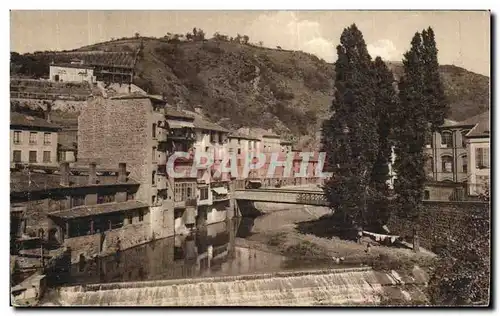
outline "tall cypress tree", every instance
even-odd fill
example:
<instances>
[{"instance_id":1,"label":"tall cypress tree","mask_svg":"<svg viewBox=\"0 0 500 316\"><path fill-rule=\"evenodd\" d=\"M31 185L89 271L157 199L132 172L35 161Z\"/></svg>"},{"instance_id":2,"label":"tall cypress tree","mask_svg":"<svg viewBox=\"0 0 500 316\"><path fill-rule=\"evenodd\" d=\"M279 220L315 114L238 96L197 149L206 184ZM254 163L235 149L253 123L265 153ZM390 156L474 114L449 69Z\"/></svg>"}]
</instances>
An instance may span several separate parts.
<instances>
[{"instance_id":1,"label":"tall cypress tree","mask_svg":"<svg viewBox=\"0 0 500 316\"><path fill-rule=\"evenodd\" d=\"M361 227L367 222L365 217L366 213L370 179L374 161L378 153L378 146L377 121L375 115L375 98L373 69L363 36L359 29L354 24L343 30L340 40L341 44L337 48L338 58L335 65L336 76L335 85L335 97L331 107L332 115L323 125L323 150L327 153L328 165L335 168L335 176L326 183L325 192L328 199L335 211L343 215L348 224L353 224Z\"/></svg>"},{"instance_id":2,"label":"tall cypress tree","mask_svg":"<svg viewBox=\"0 0 500 316\"><path fill-rule=\"evenodd\" d=\"M425 69L423 61L423 49L421 35L417 31L412 40L410 50L404 54L403 64L404 68L404 74L400 81L399 86L400 105L395 113L395 149L396 158L395 165L397 180L395 184L395 189L397 196L396 202L401 215L407 218L413 225L413 242L415 251L419 251L418 234L419 215L423 206L423 189L426 179L424 170L425 160L424 148L425 144L425 136L428 131L428 110L427 99L425 95Z\"/></svg>"},{"instance_id":3,"label":"tall cypress tree","mask_svg":"<svg viewBox=\"0 0 500 316\"><path fill-rule=\"evenodd\" d=\"M449 110L449 105L446 100L443 85L440 79L438 57L438 50L436 46L434 30L430 26L428 29L422 31L422 59L425 75L424 79L426 103L428 109L427 113L429 122L431 125L431 131L436 131L439 126L443 124Z\"/></svg>"},{"instance_id":4,"label":"tall cypress tree","mask_svg":"<svg viewBox=\"0 0 500 316\"><path fill-rule=\"evenodd\" d=\"M393 125L393 116L397 109L398 103L397 93L393 85L394 81L394 76L380 57L377 56L373 64L374 70L374 79L376 91L375 98L375 109L376 118L378 123L377 130L379 141L378 152L373 167L371 175L371 189L370 206L371 224L376 227L380 227L385 224L389 216L389 202L388 198L389 192L388 182L389 178L389 164L391 160L392 147L393 143L391 140Z\"/></svg>"}]
</instances>

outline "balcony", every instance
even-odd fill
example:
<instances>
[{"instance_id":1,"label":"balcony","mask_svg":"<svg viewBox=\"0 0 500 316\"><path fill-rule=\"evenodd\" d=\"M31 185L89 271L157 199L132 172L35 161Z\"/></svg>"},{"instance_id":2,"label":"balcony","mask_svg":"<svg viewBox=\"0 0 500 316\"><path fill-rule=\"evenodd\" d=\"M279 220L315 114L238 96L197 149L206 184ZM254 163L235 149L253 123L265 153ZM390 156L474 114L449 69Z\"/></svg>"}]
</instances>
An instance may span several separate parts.
<instances>
[{"instance_id":1,"label":"balcony","mask_svg":"<svg viewBox=\"0 0 500 316\"><path fill-rule=\"evenodd\" d=\"M189 128L177 128L173 129L170 129L168 133L168 137L171 139L176 140L195 140L196 136L193 129Z\"/></svg>"},{"instance_id":2,"label":"balcony","mask_svg":"<svg viewBox=\"0 0 500 316\"><path fill-rule=\"evenodd\" d=\"M156 129L156 138L158 142L163 142L167 141L168 134L168 130L166 128L162 128L160 127Z\"/></svg>"},{"instance_id":3,"label":"balcony","mask_svg":"<svg viewBox=\"0 0 500 316\"><path fill-rule=\"evenodd\" d=\"M157 165L166 165L167 161L167 156L166 152L161 151L157 151L156 156L156 161Z\"/></svg>"},{"instance_id":4,"label":"balcony","mask_svg":"<svg viewBox=\"0 0 500 316\"><path fill-rule=\"evenodd\" d=\"M196 198L192 199L187 199L179 201L175 201L174 206L176 208L182 208L195 207L197 206L197 202Z\"/></svg>"},{"instance_id":5,"label":"balcony","mask_svg":"<svg viewBox=\"0 0 500 316\"><path fill-rule=\"evenodd\" d=\"M157 181L156 185L158 190L166 190L168 187L168 180L166 176L162 176L158 175L157 177Z\"/></svg>"}]
</instances>

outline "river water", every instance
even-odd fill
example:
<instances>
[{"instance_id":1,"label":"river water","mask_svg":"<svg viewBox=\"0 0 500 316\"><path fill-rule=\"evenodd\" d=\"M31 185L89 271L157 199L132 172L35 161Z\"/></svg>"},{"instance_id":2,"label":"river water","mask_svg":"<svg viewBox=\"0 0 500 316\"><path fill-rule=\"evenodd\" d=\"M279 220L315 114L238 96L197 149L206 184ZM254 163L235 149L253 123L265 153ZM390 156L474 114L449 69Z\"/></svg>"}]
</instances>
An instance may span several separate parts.
<instances>
[{"instance_id":1,"label":"river water","mask_svg":"<svg viewBox=\"0 0 500 316\"><path fill-rule=\"evenodd\" d=\"M281 255L248 248L238 247L235 244L237 238L245 238L251 230L251 220L237 218L225 222L209 225L189 235L170 237L122 251L112 256L102 258L73 265L66 273L58 272L56 283L67 285L100 283L174 279L237 275L281 271L288 268L287 258Z\"/></svg>"}]
</instances>

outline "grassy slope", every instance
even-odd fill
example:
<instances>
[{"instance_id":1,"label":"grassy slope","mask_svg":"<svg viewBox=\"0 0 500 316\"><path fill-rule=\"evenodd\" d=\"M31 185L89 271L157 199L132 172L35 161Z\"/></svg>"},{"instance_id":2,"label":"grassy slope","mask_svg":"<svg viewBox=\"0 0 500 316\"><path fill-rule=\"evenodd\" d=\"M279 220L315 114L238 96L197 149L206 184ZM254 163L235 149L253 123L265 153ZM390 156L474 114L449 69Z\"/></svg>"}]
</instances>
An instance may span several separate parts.
<instances>
[{"instance_id":1,"label":"grassy slope","mask_svg":"<svg viewBox=\"0 0 500 316\"><path fill-rule=\"evenodd\" d=\"M158 39L143 39L144 49L136 67L135 83L150 93L164 94L171 104L181 103L184 108L189 109L200 104L211 119L228 128L237 128L245 125L257 127L270 128L283 135L294 138L304 145L317 143L313 140L322 119L327 116L333 93L334 66L325 62L310 54L299 52L279 50L212 40L201 42L185 42L174 44ZM445 65L440 67L446 93L451 105L450 118L457 120L461 120L489 109L489 78L458 67ZM79 50L133 51L140 46L140 40L130 40L107 42L84 47ZM400 63L389 63L396 77L401 76L402 68Z\"/></svg>"}]
</instances>

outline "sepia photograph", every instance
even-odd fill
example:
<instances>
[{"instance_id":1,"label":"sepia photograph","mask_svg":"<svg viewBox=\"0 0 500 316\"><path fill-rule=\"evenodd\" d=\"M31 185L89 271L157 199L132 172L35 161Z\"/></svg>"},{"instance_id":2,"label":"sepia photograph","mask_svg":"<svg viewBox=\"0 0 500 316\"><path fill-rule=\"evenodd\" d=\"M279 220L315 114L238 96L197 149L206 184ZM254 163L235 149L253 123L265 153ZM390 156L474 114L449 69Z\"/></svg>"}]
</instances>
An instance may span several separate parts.
<instances>
[{"instance_id":1,"label":"sepia photograph","mask_svg":"<svg viewBox=\"0 0 500 316\"><path fill-rule=\"evenodd\" d=\"M306 307L491 307L490 105L491 33L492 12L485 10L374 11L324 10L254 10L10 10L10 127L9 135L10 186L10 306L16 309L27 307Z\"/></svg>"}]
</instances>

